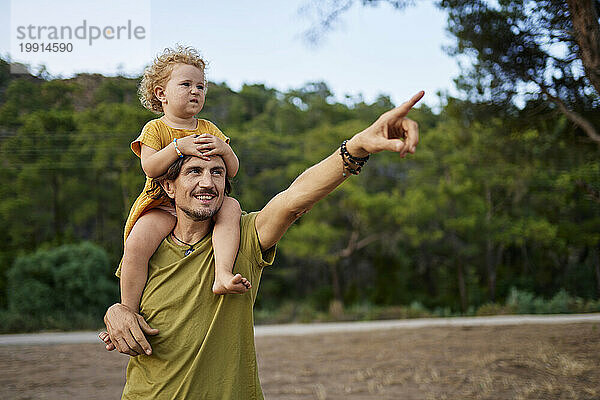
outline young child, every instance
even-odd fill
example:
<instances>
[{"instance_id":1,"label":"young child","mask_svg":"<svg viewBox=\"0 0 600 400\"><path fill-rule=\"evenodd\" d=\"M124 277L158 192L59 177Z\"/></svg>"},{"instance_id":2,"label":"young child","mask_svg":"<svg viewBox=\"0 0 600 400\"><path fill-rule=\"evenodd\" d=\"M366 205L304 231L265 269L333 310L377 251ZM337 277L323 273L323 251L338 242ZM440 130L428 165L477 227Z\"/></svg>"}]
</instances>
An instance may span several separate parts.
<instances>
[{"instance_id":1,"label":"young child","mask_svg":"<svg viewBox=\"0 0 600 400\"><path fill-rule=\"evenodd\" d=\"M225 163L228 177L234 177L239 167L239 161L228 143L229 139L211 122L193 117L202 110L206 94L205 63L194 48L179 46L175 49L165 49L145 71L139 87L140 100L145 107L158 114L165 113L162 117L150 121L144 126L140 135L131 145L133 152L141 158L141 166L147 176L145 188L133 205L125 226L125 242L123 259L117 273L120 277L121 303L138 313L142 293L147 279L149 260L164 238L170 234L175 242L188 247L185 254L194 251L195 244L185 243L172 233L176 220L175 209L167 199L154 199L147 192L151 189L152 179L161 176L176 159L185 155L195 155L206 159L212 156L221 156ZM212 290L215 294L244 293L251 287L250 282L239 274L233 274L232 269L239 246L241 210L237 200L226 196L221 208L213 218L214 224L212 240L215 260L215 278ZM113 348L107 333L103 332L100 337L109 347Z\"/></svg>"}]
</instances>

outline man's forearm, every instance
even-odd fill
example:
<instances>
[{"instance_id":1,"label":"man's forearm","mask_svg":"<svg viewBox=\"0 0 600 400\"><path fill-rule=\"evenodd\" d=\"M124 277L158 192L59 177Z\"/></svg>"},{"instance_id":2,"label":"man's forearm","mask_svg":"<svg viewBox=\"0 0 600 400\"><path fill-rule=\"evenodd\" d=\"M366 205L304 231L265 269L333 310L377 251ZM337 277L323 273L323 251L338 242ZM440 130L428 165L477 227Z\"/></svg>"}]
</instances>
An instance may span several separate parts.
<instances>
[{"instance_id":1,"label":"man's forearm","mask_svg":"<svg viewBox=\"0 0 600 400\"><path fill-rule=\"evenodd\" d=\"M338 150L325 159L304 171L301 175L299 175L285 192L286 201L288 210L292 213L299 216L310 210L317 202L325 197L330 193L348 177L344 175L344 166Z\"/></svg>"},{"instance_id":2,"label":"man's forearm","mask_svg":"<svg viewBox=\"0 0 600 400\"><path fill-rule=\"evenodd\" d=\"M346 157L355 167L350 167L356 171L360 170L356 166L362 166L365 160L360 160L368 155L384 151L389 151L397 153L402 157L413 153L418 143L418 127L417 123L405 117L410 110L425 94L421 91L400 106L384 113L376 121L363 131L353 136L346 144L346 149L348 154L344 153L344 160L338 150L319 163L303 172L292 184L288 189L274 197L257 215L255 223L262 250L268 249L276 243L295 220L301 215L309 210L320 200L326 196L346 179L349 171L344 161Z\"/></svg>"},{"instance_id":3,"label":"man's forearm","mask_svg":"<svg viewBox=\"0 0 600 400\"><path fill-rule=\"evenodd\" d=\"M295 220L308 211L319 201L328 195L348 177L348 173L344 174L344 165L339 149L317 164L309 168L296 178L289 188L275 196L261 211L257 217L256 225L262 249L267 249L276 243L283 235ZM347 148L351 155L359 154L365 155L358 144L356 136L348 141Z\"/></svg>"},{"instance_id":4,"label":"man's forearm","mask_svg":"<svg viewBox=\"0 0 600 400\"><path fill-rule=\"evenodd\" d=\"M287 195L288 206L294 214L301 215L309 210L319 201L325 197L344 181L348 178L349 174L345 167L339 148L334 153L317 164L311 167L298 176L286 191ZM347 141L346 148L351 155L361 157L368 155L362 148L359 143L360 139L358 134Z\"/></svg>"}]
</instances>

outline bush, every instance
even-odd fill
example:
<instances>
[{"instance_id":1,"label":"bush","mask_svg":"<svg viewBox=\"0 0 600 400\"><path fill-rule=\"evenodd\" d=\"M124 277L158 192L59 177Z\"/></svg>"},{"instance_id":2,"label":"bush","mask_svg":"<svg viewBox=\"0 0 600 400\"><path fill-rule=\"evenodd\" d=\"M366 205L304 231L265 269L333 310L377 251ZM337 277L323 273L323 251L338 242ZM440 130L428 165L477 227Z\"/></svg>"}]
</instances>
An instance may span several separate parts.
<instances>
[{"instance_id":1,"label":"bush","mask_svg":"<svg viewBox=\"0 0 600 400\"><path fill-rule=\"evenodd\" d=\"M600 300L587 300L577 297L572 297L564 289L555 294L550 300L546 300L542 297L536 297L533 293L512 288L505 304L493 303L486 303L477 308L471 306L466 314L454 311L448 307L442 308L438 307L432 311L428 310L422 303L415 301L409 305L381 306L369 302L355 303L345 308L339 309L342 305L338 303L336 309L325 312L317 310L309 303L301 303L287 302L277 308L272 309L264 308L258 308L254 310L255 323L261 324L305 322L346 321L400 319L432 317L452 317L470 315L485 316L515 314L542 314L600 312Z\"/></svg>"},{"instance_id":2,"label":"bush","mask_svg":"<svg viewBox=\"0 0 600 400\"><path fill-rule=\"evenodd\" d=\"M481 316L504 315L509 314L514 314L514 309L507 305L503 305L495 303L486 303L479 307L474 315Z\"/></svg>"},{"instance_id":3,"label":"bush","mask_svg":"<svg viewBox=\"0 0 600 400\"><path fill-rule=\"evenodd\" d=\"M562 289L551 298L547 300L541 297L537 297L532 293L512 288L506 302L506 307L513 310L519 314L549 314L593 312L600 311L600 301L587 300L577 297L572 297L566 290Z\"/></svg>"},{"instance_id":4,"label":"bush","mask_svg":"<svg viewBox=\"0 0 600 400\"><path fill-rule=\"evenodd\" d=\"M547 303L547 312L552 313L567 313L571 312L571 309L574 309L576 304L575 299L570 297L566 290L562 289Z\"/></svg>"},{"instance_id":5,"label":"bush","mask_svg":"<svg viewBox=\"0 0 600 400\"><path fill-rule=\"evenodd\" d=\"M42 328L59 329L89 328L93 321L98 321L97 325L101 324L101 318L108 306L118 298L118 285L109 279L111 269L108 257L105 251L99 247L87 242L79 244L65 245L54 249L38 251L32 254L19 257L7 274L8 288L8 310L0 315L6 324L12 326L11 330L29 330Z\"/></svg>"},{"instance_id":6,"label":"bush","mask_svg":"<svg viewBox=\"0 0 600 400\"><path fill-rule=\"evenodd\" d=\"M510 293L506 301L506 305L514 309L517 314L532 314L536 312L536 307L534 304L534 294L529 292L524 291L520 291L514 287L510 289Z\"/></svg>"}]
</instances>

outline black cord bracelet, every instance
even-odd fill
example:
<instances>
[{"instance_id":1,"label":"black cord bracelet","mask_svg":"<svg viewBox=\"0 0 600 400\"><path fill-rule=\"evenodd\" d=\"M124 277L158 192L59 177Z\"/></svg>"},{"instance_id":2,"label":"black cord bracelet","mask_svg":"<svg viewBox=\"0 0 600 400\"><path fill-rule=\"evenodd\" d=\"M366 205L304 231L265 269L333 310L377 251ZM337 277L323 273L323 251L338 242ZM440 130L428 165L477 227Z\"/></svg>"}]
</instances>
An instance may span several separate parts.
<instances>
[{"instance_id":1,"label":"black cord bracelet","mask_svg":"<svg viewBox=\"0 0 600 400\"><path fill-rule=\"evenodd\" d=\"M346 146L347 140L344 140L340 147L340 155L342 159L344 165L343 176L346 177L346 170L351 174L358 175L363 167L369 159L369 154L365 157L356 157L351 155L347 150ZM354 167L350 167L352 163Z\"/></svg>"},{"instance_id":2,"label":"black cord bracelet","mask_svg":"<svg viewBox=\"0 0 600 400\"><path fill-rule=\"evenodd\" d=\"M364 165L369 158L369 154L365 157L359 157L353 156L347 151L346 144L349 140L344 140L341 145L341 150L344 155L350 160L354 162L355 164Z\"/></svg>"}]
</instances>

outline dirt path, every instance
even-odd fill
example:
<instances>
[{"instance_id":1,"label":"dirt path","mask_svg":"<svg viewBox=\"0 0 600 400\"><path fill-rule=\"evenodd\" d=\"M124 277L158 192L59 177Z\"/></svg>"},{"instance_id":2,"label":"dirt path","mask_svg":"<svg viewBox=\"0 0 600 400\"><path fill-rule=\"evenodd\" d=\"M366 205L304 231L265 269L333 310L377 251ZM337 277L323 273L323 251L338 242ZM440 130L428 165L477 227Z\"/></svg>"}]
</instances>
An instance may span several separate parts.
<instances>
[{"instance_id":1,"label":"dirt path","mask_svg":"<svg viewBox=\"0 0 600 400\"><path fill-rule=\"evenodd\" d=\"M532 324L558 324L588 322L600 322L600 313L591 313L587 314L549 315L518 315L478 317L430 318L420 318L416 319L372 321L327 323L300 324L261 325L255 327L255 337L270 336L288 336L333 333L370 331L388 329L458 326L486 326ZM97 332L57 332L55 333L16 334L0 335L0 345L70 344L97 343Z\"/></svg>"},{"instance_id":2,"label":"dirt path","mask_svg":"<svg viewBox=\"0 0 600 400\"><path fill-rule=\"evenodd\" d=\"M511 325L412 328L291 336L257 336L256 340L261 379L266 399L491 399L600 399L600 322ZM118 399L124 383L124 372L127 356L106 352L99 344L58 344L54 345L0 346L0 399Z\"/></svg>"}]
</instances>

